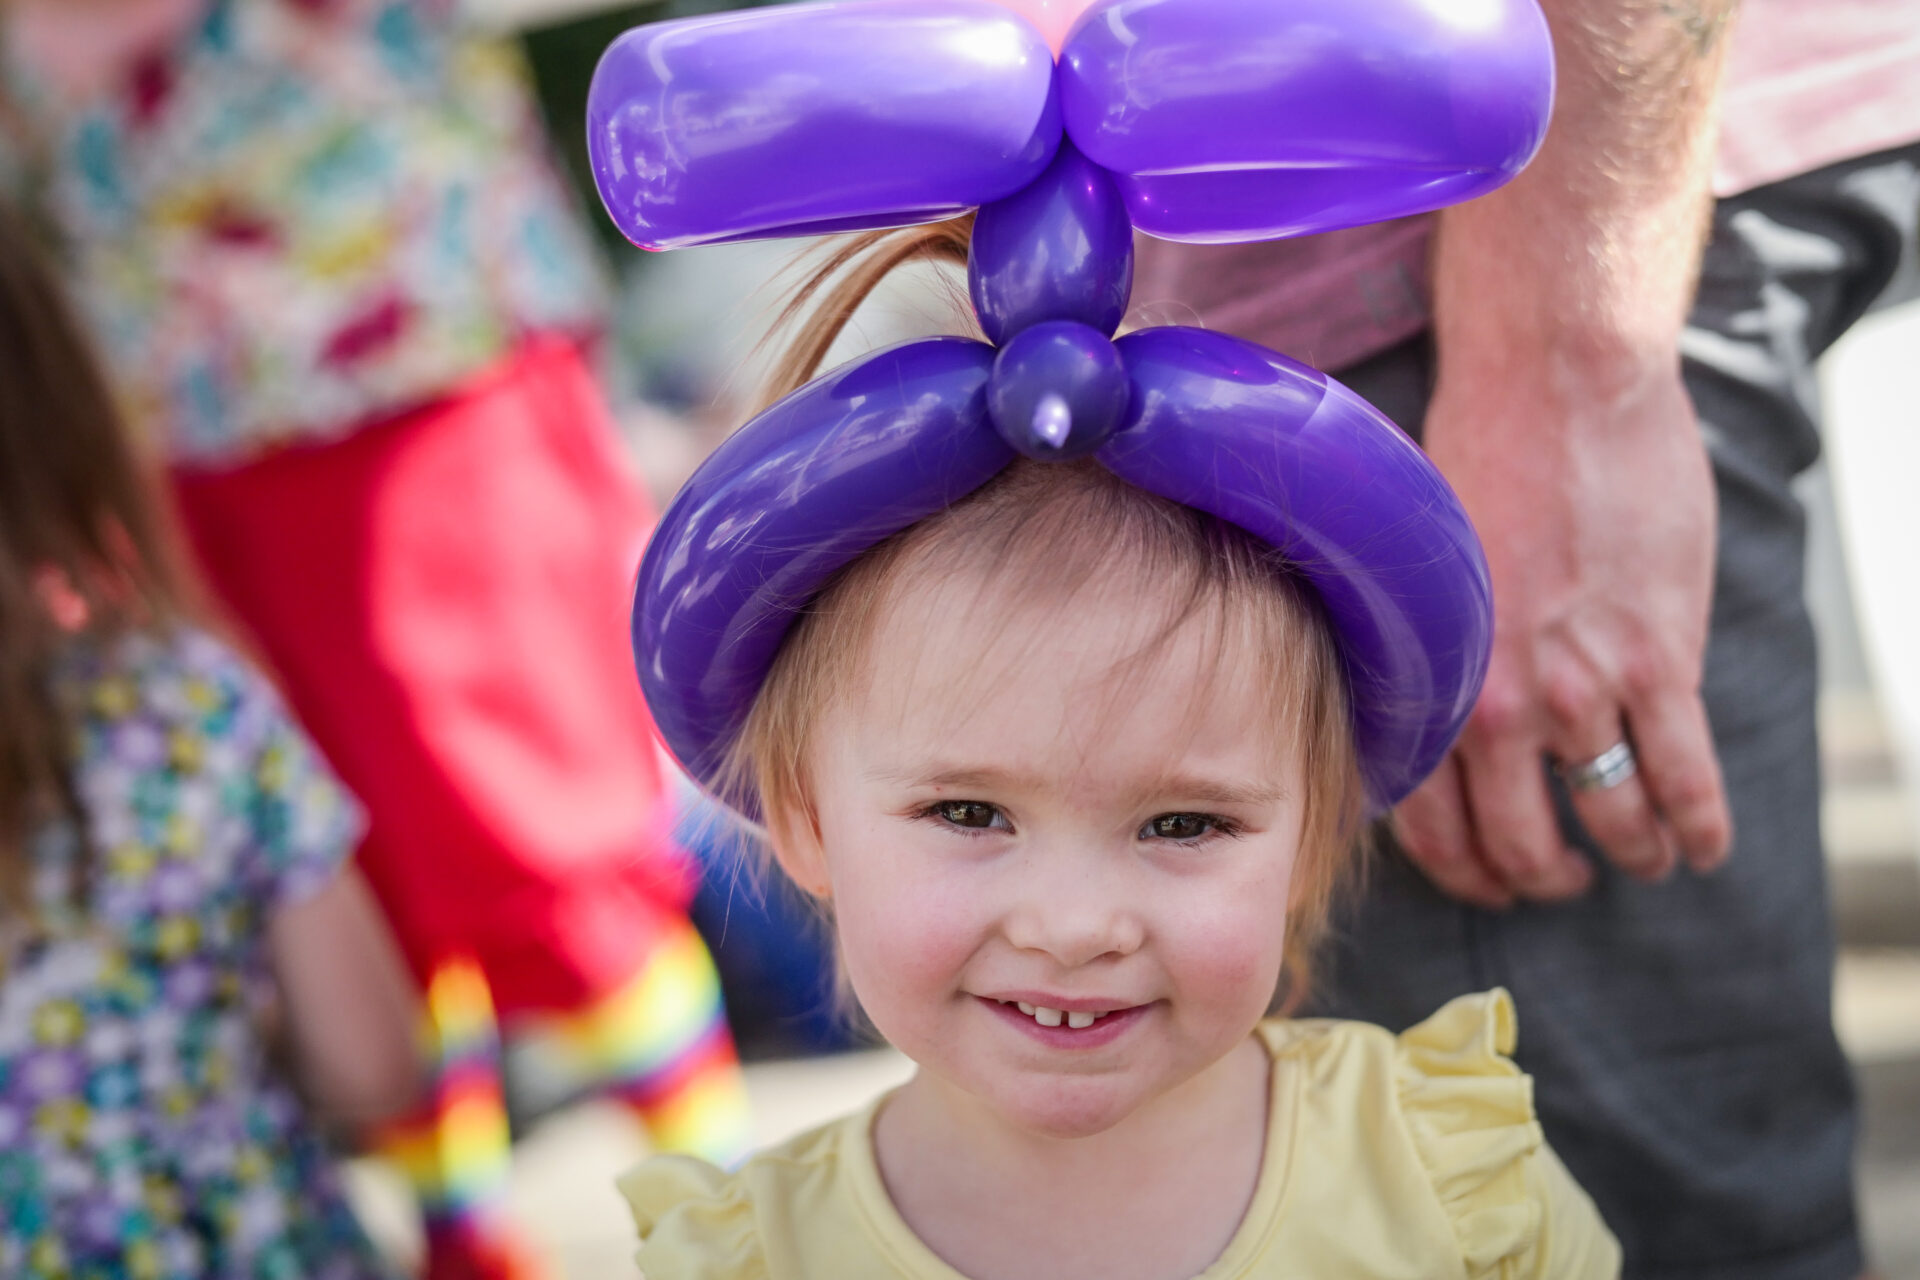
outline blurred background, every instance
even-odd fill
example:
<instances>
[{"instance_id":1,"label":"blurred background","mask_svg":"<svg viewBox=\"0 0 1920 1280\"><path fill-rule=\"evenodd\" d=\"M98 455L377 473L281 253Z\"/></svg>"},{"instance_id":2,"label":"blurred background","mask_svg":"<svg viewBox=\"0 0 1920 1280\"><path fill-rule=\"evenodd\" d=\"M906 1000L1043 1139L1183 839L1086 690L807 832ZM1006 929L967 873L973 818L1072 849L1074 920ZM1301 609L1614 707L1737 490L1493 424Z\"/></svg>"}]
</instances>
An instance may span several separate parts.
<instances>
[{"instance_id":1,"label":"blurred background","mask_svg":"<svg viewBox=\"0 0 1920 1280\"><path fill-rule=\"evenodd\" d=\"M1835 1016L1864 1100L1859 1167L1866 1232L1881 1280L1920 1280L1920 784L1920 513L1909 478L1920 474L1920 301L1870 314L1825 360L1826 460L1801 482L1813 532L1806 586L1821 640L1822 752L1833 907L1840 945ZM641 23L744 6L729 0L461 0L473 15L525 48L547 124L617 279L614 329L598 367L630 453L657 500L663 502L736 421L766 365L765 338L795 269L816 246L774 241L650 255L625 244L599 209L586 171L584 113L589 78L601 50L623 30ZM838 1015L816 923L801 906L742 872L738 852L724 835L689 826L682 834L707 868L692 914L716 957L753 1104L755 1141L768 1144L855 1107L906 1077L910 1065ZM509 1054L507 1080L518 1150L511 1189L516 1215L571 1280L635 1280L632 1227L612 1179L647 1153L644 1137L628 1110L579 1099L534 1056ZM897 273L863 308L841 339L840 354L950 328L965 282L927 270ZM382 1247L410 1265L422 1256L422 1236L407 1187L388 1167L362 1160L352 1166L353 1197Z\"/></svg>"},{"instance_id":2,"label":"blurred background","mask_svg":"<svg viewBox=\"0 0 1920 1280\"><path fill-rule=\"evenodd\" d=\"M1827 458L1802 481L1812 529L1807 589L1821 640L1825 823L1840 951L1835 1015L1864 1099L1859 1168L1866 1231L1882 1280L1920 1280L1920 790L1912 782L1920 768L1920 523L1907 478L1920 473L1920 302L1871 314L1823 362ZM621 283L618 342L605 371L629 445L657 496L664 498L724 432L759 377L761 343L804 246L776 241L657 255L631 249L603 216L595 219ZM758 1139L772 1142L854 1106L904 1078L909 1066L890 1050L859 1047L830 1017L809 944L782 931L807 927L803 916L732 873L720 849L696 915L717 951L745 1057ZM525 1063L514 1079L516 1113L523 1126L513 1194L524 1217L575 1279L633 1276L631 1230L610 1179L646 1152L639 1131L611 1111L543 1094L537 1070ZM640 22L740 6L685 0L639 5L592 0L472 0L472 9L525 43L555 136L590 202L581 141L587 80L599 51L619 32ZM953 282L910 277L887 288L865 308L842 342L864 347L942 329ZM356 1166L356 1194L383 1243L405 1258L419 1250L401 1189L373 1164Z\"/></svg>"}]
</instances>

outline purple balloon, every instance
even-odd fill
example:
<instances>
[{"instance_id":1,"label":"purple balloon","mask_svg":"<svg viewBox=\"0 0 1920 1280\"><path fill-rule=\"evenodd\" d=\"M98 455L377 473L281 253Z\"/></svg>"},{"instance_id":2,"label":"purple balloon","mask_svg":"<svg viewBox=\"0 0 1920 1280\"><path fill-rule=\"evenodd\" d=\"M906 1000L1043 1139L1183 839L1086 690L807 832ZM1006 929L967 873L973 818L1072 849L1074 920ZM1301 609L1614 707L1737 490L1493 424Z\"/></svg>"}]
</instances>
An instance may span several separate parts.
<instances>
[{"instance_id":1,"label":"purple balloon","mask_svg":"<svg viewBox=\"0 0 1920 1280\"><path fill-rule=\"evenodd\" d=\"M1359 754L1371 812L1382 812L1410 792L1443 757L1479 694L1492 639L1491 591L1483 555L1458 499L1419 449L1359 397L1324 374L1238 338L1197 329L1157 327L1115 342L1132 387L1126 423L1094 456L1136 487L1227 520L1270 544L1321 598L1340 644L1352 697ZM761 414L706 460L672 504L645 553L636 595L632 635L644 692L664 741L690 775L710 789L792 622L837 570L876 544L961 499L996 475L1015 455L989 423L985 402L992 348L962 338L936 338L885 349L804 387Z\"/></svg>"},{"instance_id":2,"label":"purple balloon","mask_svg":"<svg viewBox=\"0 0 1920 1280\"><path fill-rule=\"evenodd\" d=\"M1004 345L995 361L988 389L988 407L993 424L1007 443L1022 454L1043 461L1066 460L1093 452L1118 429L1130 404L1129 378L1113 342L1099 331L1076 321L1049 321L1023 329Z\"/></svg>"},{"instance_id":3,"label":"purple balloon","mask_svg":"<svg viewBox=\"0 0 1920 1280\"><path fill-rule=\"evenodd\" d=\"M1160 238L1196 242L1235 242L1314 233L1432 210L1485 193L1517 175L1543 141L1551 111L1553 67L1549 30L1535 0L1106 0L1084 13L1066 39L1060 58L1060 104L1067 135L1090 160L1114 172L1135 228Z\"/></svg>"},{"instance_id":4,"label":"purple balloon","mask_svg":"<svg viewBox=\"0 0 1920 1280\"><path fill-rule=\"evenodd\" d=\"M969 266L969 293L986 338L999 344L1036 322L1074 320L1110 337L1124 317L1133 281L1132 225L1111 176L1063 140L1049 167L1032 183L1012 195L981 208L973 228Z\"/></svg>"},{"instance_id":5,"label":"purple balloon","mask_svg":"<svg viewBox=\"0 0 1920 1280\"><path fill-rule=\"evenodd\" d=\"M1545 22L1529 0L1102 0L1069 32L1057 74L1034 28L983 0L847 0L642 27L614 44L594 78L588 121L596 179L613 217L637 244L660 247L930 221L978 205L969 286L990 345L951 337L881 350L801 388L752 421L703 463L664 516L642 563L632 628L642 685L664 740L695 779L712 788L792 621L836 571L879 542L974 492L1020 453L1043 460L1091 454L1134 486L1229 521L1269 544L1320 596L1343 653L1370 809L1379 813L1406 796L1443 757L1477 699L1492 644L1491 594L1484 557L1462 507L1430 461L1381 415L1324 374L1238 338L1196 329L1147 329L1110 342L1131 288L1131 226L1169 239L1239 241L1318 231L1431 209L1484 192L1514 176L1541 143L1551 105L1552 63Z\"/></svg>"},{"instance_id":6,"label":"purple balloon","mask_svg":"<svg viewBox=\"0 0 1920 1280\"><path fill-rule=\"evenodd\" d=\"M806 385L762 412L709 456L675 497L648 544L637 583L631 633L642 689L664 742L691 777L711 787L793 620L833 573L886 537L957 501L1003 469L1014 454L987 422L986 387L995 352L986 344L948 336L884 348Z\"/></svg>"},{"instance_id":7,"label":"purple balloon","mask_svg":"<svg viewBox=\"0 0 1920 1280\"><path fill-rule=\"evenodd\" d=\"M623 34L604 52L588 92L588 148L597 187L612 218L629 240L649 250L943 220L1022 189L1045 169L1060 138L1051 53L1031 24L987 0L852 0L681 20L640 27Z\"/></svg>"},{"instance_id":8,"label":"purple balloon","mask_svg":"<svg viewBox=\"0 0 1920 1280\"><path fill-rule=\"evenodd\" d=\"M1350 390L1321 372L1229 334L1165 326L1127 335L1115 343L1134 387L1127 425L1096 455L1102 464L1136 487L1226 520L1270 544L1318 593L1339 641L1352 699L1359 754L1371 809L1377 814L1398 802L1438 765L1465 722L1484 680L1492 636L1491 581L1477 537L1457 498L1428 458L1397 427Z\"/></svg>"}]
</instances>

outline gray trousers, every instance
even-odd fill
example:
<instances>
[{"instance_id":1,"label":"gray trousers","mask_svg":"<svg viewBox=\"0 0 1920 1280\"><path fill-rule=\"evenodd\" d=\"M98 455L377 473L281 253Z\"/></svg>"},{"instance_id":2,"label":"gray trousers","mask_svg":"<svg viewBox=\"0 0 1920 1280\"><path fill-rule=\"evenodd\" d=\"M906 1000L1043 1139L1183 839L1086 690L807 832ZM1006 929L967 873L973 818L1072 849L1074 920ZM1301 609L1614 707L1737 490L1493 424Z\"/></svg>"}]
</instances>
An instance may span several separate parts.
<instances>
[{"instance_id":1,"label":"gray trousers","mask_svg":"<svg viewBox=\"0 0 1920 1280\"><path fill-rule=\"evenodd\" d=\"M1439 896L1390 844L1329 946L1317 1010L1404 1028L1459 993L1503 984L1518 1001L1521 1065L1535 1076L1541 1120L1552 1143L1623 1242L1629 1277L1849 1280L1863 1270L1852 1199L1853 1091L1829 1015L1833 948L1820 837L1814 636L1802 598L1805 518L1788 485L1819 453L1812 361L1880 296L1911 256L1920 210L1920 145L1800 176L1720 202L1685 345L1685 375L1712 458L1719 496L1719 548L1704 692L1737 826L1733 858L1716 874L1645 885L1612 873L1601 859L1593 892L1571 903L1486 913ZM1421 337L1337 374L1418 437L1431 384L1432 346ZM1593 851L1560 797L1563 822L1578 845Z\"/></svg>"}]
</instances>

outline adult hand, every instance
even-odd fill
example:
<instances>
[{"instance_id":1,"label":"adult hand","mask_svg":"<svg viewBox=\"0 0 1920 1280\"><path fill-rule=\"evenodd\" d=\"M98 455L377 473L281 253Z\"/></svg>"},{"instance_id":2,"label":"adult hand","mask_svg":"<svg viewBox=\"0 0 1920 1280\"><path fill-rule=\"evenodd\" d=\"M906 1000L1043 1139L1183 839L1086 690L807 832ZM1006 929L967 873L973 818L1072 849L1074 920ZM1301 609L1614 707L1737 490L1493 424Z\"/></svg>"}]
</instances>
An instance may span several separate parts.
<instances>
[{"instance_id":1,"label":"adult hand","mask_svg":"<svg viewBox=\"0 0 1920 1280\"><path fill-rule=\"evenodd\" d=\"M1439 214L1431 274L1438 375L1423 442L1461 497L1486 546L1494 592L1495 636L1488 682L1453 755L1394 816L1406 852L1442 890L1484 906L1570 897L1586 890L1593 871L1558 832L1544 759L1581 765L1625 741L1639 758L1635 776L1573 796L1576 814L1613 864L1644 880L1666 876L1679 858L1704 871L1727 856L1732 827L1700 693L1714 562L1715 496L1694 410L1680 378L1678 349L1708 223L1718 88L1733 0L1542 0L1555 39L1556 101L1548 137L1531 166L1505 189Z\"/></svg>"},{"instance_id":2,"label":"adult hand","mask_svg":"<svg viewBox=\"0 0 1920 1280\"><path fill-rule=\"evenodd\" d=\"M1616 866L1639 879L1660 879L1681 859L1698 872L1719 864L1730 847L1731 821L1699 691L1713 577L1715 500L1709 464L1676 358L1637 360L1603 378L1587 377L1572 361L1519 357L1499 363L1498 376L1448 376L1446 360L1425 427L1425 446L1461 497L1485 544L1494 587L1495 639L1487 684L1456 749L1431 779L1395 812L1395 829L1408 855L1444 892L1485 907L1570 897L1587 889L1593 870L1558 831L1542 758L1581 763L1625 739L1639 758L1637 774L1604 790L1575 791L1578 818Z\"/></svg>"}]
</instances>

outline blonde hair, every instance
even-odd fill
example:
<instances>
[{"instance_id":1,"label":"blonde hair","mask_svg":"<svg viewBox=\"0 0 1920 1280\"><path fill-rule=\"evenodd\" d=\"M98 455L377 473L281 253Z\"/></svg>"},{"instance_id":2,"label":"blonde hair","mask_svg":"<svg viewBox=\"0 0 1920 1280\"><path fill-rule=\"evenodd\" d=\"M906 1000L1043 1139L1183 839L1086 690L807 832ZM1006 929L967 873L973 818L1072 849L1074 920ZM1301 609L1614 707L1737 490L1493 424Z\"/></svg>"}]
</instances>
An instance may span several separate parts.
<instances>
[{"instance_id":1,"label":"blonde hair","mask_svg":"<svg viewBox=\"0 0 1920 1280\"><path fill-rule=\"evenodd\" d=\"M1094 462L1044 463L1019 460L967 498L882 542L837 573L797 619L785 640L724 765L717 789L730 804L764 814L772 831L790 821L813 822L806 762L814 728L833 701L860 685L883 621L911 583L976 584L968 616L1006 619L1022 603L1064 609L1097 585L1130 579L1154 584L1158 617L1147 614L1148 638L1124 664L1133 673L1162 657L1175 635L1199 625L1218 672L1230 651L1257 657L1275 735L1299 760L1304 788L1302 826L1286 935L1284 1007L1292 1008L1309 993L1312 951L1324 932L1332 902L1356 865L1363 800L1342 663L1319 602L1264 543L1224 521L1136 489ZM893 267L920 257L964 263L968 223L956 220L925 228L858 236L801 286L785 313L791 319L832 273L847 271L779 365L770 400L804 383L862 298Z\"/></svg>"}]
</instances>

